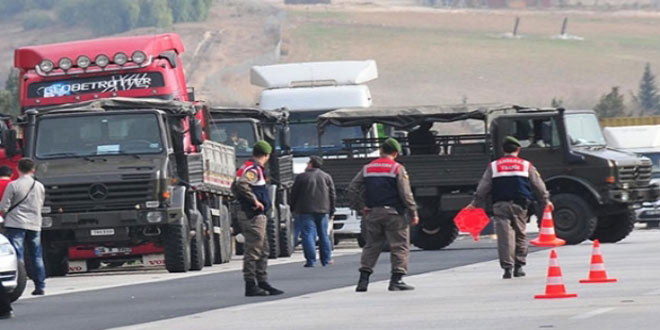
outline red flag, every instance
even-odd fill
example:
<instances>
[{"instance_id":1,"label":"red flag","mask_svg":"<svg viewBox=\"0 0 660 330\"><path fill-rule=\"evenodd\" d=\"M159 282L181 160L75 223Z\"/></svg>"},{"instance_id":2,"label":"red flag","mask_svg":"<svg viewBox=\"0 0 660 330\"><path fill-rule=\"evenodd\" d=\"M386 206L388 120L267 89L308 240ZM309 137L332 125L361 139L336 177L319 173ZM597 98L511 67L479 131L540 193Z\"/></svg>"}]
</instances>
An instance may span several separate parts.
<instances>
[{"instance_id":1,"label":"red flag","mask_svg":"<svg viewBox=\"0 0 660 330\"><path fill-rule=\"evenodd\" d=\"M454 219L454 221L459 230L461 231L470 233L475 241L478 241L479 235L483 229L487 226L490 220L483 208L478 208L470 209L464 208L458 213Z\"/></svg>"}]
</instances>

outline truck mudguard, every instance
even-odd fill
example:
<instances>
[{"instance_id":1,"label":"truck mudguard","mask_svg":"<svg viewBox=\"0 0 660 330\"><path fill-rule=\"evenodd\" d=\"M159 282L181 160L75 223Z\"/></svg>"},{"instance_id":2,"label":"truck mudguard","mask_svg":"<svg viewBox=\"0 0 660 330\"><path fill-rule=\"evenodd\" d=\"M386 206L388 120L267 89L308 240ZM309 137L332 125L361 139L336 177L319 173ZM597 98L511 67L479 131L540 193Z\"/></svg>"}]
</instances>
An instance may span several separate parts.
<instances>
[{"instance_id":1,"label":"truck mudguard","mask_svg":"<svg viewBox=\"0 0 660 330\"><path fill-rule=\"evenodd\" d=\"M602 195L596 191L592 185L587 181L583 179L565 175L559 175L546 179L545 182L547 186L551 185L555 182L562 180L566 180L571 181L576 184L584 188L591 193L594 198L599 204L603 204Z\"/></svg>"}]
</instances>

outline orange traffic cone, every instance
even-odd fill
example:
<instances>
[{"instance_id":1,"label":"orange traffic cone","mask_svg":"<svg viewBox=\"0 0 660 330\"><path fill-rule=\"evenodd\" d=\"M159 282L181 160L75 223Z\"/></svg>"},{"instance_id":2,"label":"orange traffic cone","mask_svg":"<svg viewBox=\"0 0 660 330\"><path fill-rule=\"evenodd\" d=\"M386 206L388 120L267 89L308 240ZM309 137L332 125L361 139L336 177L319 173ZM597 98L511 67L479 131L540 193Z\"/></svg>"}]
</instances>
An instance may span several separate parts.
<instances>
[{"instance_id":1,"label":"orange traffic cone","mask_svg":"<svg viewBox=\"0 0 660 330\"><path fill-rule=\"evenodd\" d=\"M608 278L607 275L604 264L604 261L601 253L600 248L599 240L594 240L593 245L593 250L591 260L590 270L588 279L583 279L578 282L583 283L598 283L617 282L617 278Z\"/></svg>"},{"instance_id":2,"label":"orange traffic cone","mask_svg":"<svg viewBox=\"0 0 660 330\"><path fill-rule=\"evenodd\" d=\"M556 250L552 249L551 251L547 279L545 294L533 296L537 299L570 298L577 297L577 294L573 293L566 293L565 285L563 283L561 269L558 262Z\"/></svg>"},{"instance_id":3,"label":"orange traffic cone","mask_svg":"<svg viewBox=\"0 0 660 330\"><path fill-rule=\"evenodd\" d=\"M542 221L540 230L539 235L536 239L529 241L532 245L544 247L555 247L565 245L566 242L562 239L556 237L552 215L552 211L549 206L545 208Z\"/></svg>"}]
</instances>

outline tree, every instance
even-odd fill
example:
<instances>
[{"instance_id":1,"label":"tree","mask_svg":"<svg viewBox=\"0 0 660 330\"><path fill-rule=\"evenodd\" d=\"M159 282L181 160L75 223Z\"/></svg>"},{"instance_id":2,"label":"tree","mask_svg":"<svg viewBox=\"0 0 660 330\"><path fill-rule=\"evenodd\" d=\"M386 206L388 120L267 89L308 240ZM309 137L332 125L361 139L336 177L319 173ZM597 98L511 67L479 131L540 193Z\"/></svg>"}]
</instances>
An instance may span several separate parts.
<instances>
[{"instance_id":1,"label":"tree","mask_svg":"<svg viewBox=\"0 0 660 330\"><path fill-rule=\"evenodd\" d=\"M173 15L167 0L141 0L140 5L140 18L138 22L139 26L148 27L152 26L161 28L166 27L170 27L173 23Z\"/></svg>"},{"instance_id":2,"label":"tree","mask_svg":"<svg viewBox=\"0 0 660 330\"><path fill-rule=\"evenodd\" d=\"M115 0L111 1L101 0L91 0L86 2L88 2L86 18L88 18L87 23L94 32L99 35L115 34L129 30L137 26L138 19L140 16L140 4L132 0Z\"/></svg>"},{"instance_id":3,"label":"tree","mask_svg":"<svg viewBox=\"0 0 660 330\"><path fill-rule=\"evenodd\" d=\"M18 70L12 69L9 74L5 85L5 89L0 91L0 113L16 115L20 113L18 93L19 88L18 83Z\"/></svg>"},{"instance_id":4,"label":"tree","mask_svg":"<svg viewBox=\"0 0 660 330\"><path fill-rule=\"evenodd\" d=\"M174 19L174 22L183 22L190 21L194 20L193 15L194 15L191 4L191 0L168 0L169 6L172 11Z\"/></svg>"},{"instance_id":5,"label":"tree","mask_svg":"<svg viewBox=\"0 0 660 330\"><path fill-rule=\"evenodd\" d=\"M624 96L619 93L619 87L615 85L609 93L602 96L599 102L594 109L600 117L613 117L620 116L624 115Z\"/></svg>"},{"instance_id":6,"label":"tree","mask_svg":"<svg viewBox=\"0 0 660 330\"><path fill-rule=\"evenodd\" d=\"M551 101L551 107L555 108L559 108L563 106L563 100L560 98L556 98L552 97L554 98Z\"/></svg>"},{"instance_id":7,"label":"tree","mask_svg":"<svg viewBox=\"0 0 660 330\"><path fill-rule=\"evenodd\" d=\"M646 63L644 71L640 84L639 91L637 96L637 100L643 112L650 113L658 113L660 110L660 97L658 94L658 89L655 82L655 76L652 72L650 67L650 63Z\"/></svg>"}]
</instances>

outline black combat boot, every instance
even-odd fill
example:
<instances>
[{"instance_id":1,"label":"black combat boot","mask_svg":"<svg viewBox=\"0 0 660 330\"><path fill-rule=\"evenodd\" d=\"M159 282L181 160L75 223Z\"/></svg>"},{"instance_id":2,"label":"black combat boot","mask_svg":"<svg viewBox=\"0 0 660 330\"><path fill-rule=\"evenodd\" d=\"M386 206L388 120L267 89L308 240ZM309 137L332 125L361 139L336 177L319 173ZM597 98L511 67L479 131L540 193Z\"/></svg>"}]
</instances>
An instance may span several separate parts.
<instances>
[{"instance_id":1,"label":"black combat boot","mask_svg":"<svg viewBox=\"0 0 660 330\"><path fill-rule=\"evenodd\" d=\"M397 273L392 273L391 278L388 289L390 291L405 291L412 290L416 289L414 287L403 282L402 278L403 274Z\"/></svg>"},{"instance_id":2,"label":"black combat boot","mask_svg":"<svg viewBox=\"0 0 660 330\"><path fill-rule=\"evenodd\" d=\"M504 279L511 279L512 277L512 269L510 268L504 268L504 273L502 277Z\"/></svg>"},{"instance_id":3,"label":"black combat boot","mask_svg":"<svg viewBox=\"0 0 660 330\"><path fill-rule=\"evenodd\" d=\"M356 288L356 292L366 292L368 287L369 282L369 278L371 274L371 273L365 271L361 271L360 273L360 277Z\"/></svg>"},{"instance_id":4,"label":"black combat boot","mask_svg":"<svg viewBox=\"0 0 660 330\"><path fill-rule=\"evenodd\" d=\"M256 296L268 296L269 292L257 286L254 280L246 280L245 295L245 296L249 297Z\"/></svg>"},{"instance_id":5,"label":"black combat boot","mask_svg":"<svg viewBox=\"0 0 660 330\"><path fill-rule=\"evenodd\" d=\"M271 295L280 295L284 293L284 291L282 291L271 286L268 282L264 281L260 281L259 283L258 281L258 287L268 292L270 296Z\"/></svg>"},{"instance_id":6,"label":"black combat boot","mask_svg":"<svg viewBox=\"0 0 660 330\"><path fill-rule=\"evenodd\" d=\"M516 277L523 277L527 274L523 271L522 266L523 265L515 265L513 276Z\"/></svg>"}]
</instances>

